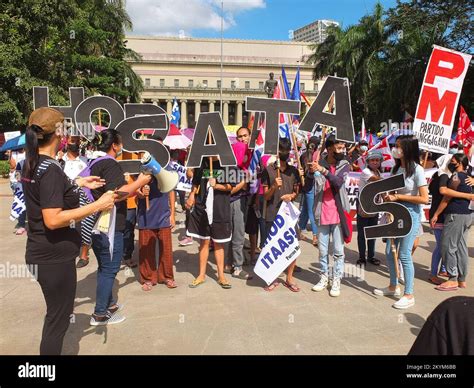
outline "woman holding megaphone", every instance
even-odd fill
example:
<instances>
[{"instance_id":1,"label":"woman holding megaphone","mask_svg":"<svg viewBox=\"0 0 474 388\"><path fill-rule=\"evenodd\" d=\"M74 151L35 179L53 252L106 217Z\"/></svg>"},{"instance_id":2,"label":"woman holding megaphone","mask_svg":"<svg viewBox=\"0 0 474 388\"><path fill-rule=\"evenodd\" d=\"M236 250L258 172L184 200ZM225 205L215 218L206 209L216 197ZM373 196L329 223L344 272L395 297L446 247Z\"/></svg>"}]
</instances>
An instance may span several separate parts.
<instances>
[{"instance_id":1,"label":"woman holding megaphone","mask_svg":"<svg viewBox=\"0 0 474 388\"><path fill-rule=\"evenodd\" d=\"M79 253L81 237L75 223L92 214L113 208L116 195L112 192L105 191L96 201L79 208L80 186L96 189L104 186L104 181L98 177L90 176L73 181L68 178L55 158L65 133L63 129L64 117L59 111L46 107L35 110L29 117L29 124L26 130L26 157L21 179L25 196L28 225L28 238L26 246L26 262L42 289L47 307L47 311L44 323L40 348L40 355L60 355L64 337L68 328L73 308L76 289L76 274L75 259Z\"/></svg>"},{"instance_id":2,"label":"woman holding megaphone","mask_svg":"<svg viewBox=\"0 0 474 388\"><path fill-rule=\"evenodd\" d=\"M136 192L140 188L151 181L151 175L140 174L136 180L128 184L125 179L124 172L119 164L115 159L122 154L122 139L117 130L109 128L97 134L94 141L97 149L103 154L90 165L91 175L98 176L106 181L105 185L91 192L95 200L108 190L114 190L120 192L120 196L116 206L116 219L113 240L113 249L111 258L109 239L105 233L94 234L92 238L92 247L98 262L96 305L90 321L92 326L120 323L125 320L125 317L117 313L120 307L113 298L112 291L115 278L119 270L123 254L123 233L126 225L127 207L125 199Z\"/></svg>"}]
</instances>

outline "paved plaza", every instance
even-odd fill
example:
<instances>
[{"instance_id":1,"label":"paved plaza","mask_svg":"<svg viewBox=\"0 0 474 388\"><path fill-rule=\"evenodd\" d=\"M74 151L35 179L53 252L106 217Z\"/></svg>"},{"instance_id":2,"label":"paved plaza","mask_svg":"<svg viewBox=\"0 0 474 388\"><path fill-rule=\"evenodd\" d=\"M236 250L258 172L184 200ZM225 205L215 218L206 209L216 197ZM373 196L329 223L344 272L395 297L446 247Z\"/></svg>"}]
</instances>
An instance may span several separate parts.
<instances>
[{"instance_id":1,"label":"paved plaza","mask_svg":"<svg viewBox=\"0 0 474 388\"><path fill-rule=\"evenodd\" d=\"M434 286L427 282L432 251L436 244L425 223L425 231L415 255L415 307L408 310L395 310L391 306L395 299L373 296L373 288L387 286L389 277L384 255L384 243L377 241L377 257L383 262L379 268L369 264L365 272L359 274L353 267L358 257L355 232L352 241L346 248L346 276L343 281L341 297L331 298L328 292L314 293L310 287L319 280L318 250L308 242L301 242L302 253L296 262L303 270L295 275L302 292L294 294L281 285L272 292L263 291L264 282L256 277L248 282L228 277L233 286L231 290L223 290L216 282L214 258L211 253L207 282L195 290L187 287L198 271L197 243L184 248L178 246L178 238L184 234L184 213L177 213L178 224L173 236L175 275L179 287L171 290L160 284L148 292L141 291L137 269L122 268L117 277L115 287L120 302L125 304L123 312L127 319L121 324L98 328L89 326L89 319L95 303L96 273L96 260L91 250L91 262L87 267L77 270L78 280L74 315L64 341L63 355L164 354L229 354L287 355L306 354L325 355L406 354L410 348L430 312L443 300L456 295L474 296L474 263L474 230L468 238L469 254L471 258L467 289L445 293L434 290ZM0 354L38 354L45 308L45 303L38 283L26 277L17 277L19 265L24 263L26 236L13 235L14 223L8 220L11 204L10 188L6 179L0 182L0 267L0 331Z\"/></svg>"}]
</instances>

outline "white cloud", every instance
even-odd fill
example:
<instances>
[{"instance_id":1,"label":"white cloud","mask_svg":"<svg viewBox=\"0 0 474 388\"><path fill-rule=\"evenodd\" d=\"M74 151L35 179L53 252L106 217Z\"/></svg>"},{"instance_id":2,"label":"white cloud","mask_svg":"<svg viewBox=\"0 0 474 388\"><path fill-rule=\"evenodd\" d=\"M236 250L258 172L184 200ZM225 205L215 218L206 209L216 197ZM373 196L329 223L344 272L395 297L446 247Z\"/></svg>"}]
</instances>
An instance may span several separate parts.
<instances>
[{"instance_id":1,"label":"white cloud","mask_svg":"<svg viewBox=\"0 0 474 388\"><path fill-rule=\"evenodd\" d=\"M130 16L133 23L133 34L150 35L178 36L180 30L184 30L187 36L191 35L191 31L197 29L205 29L219 31L221 27L221 0L128 0L126 3L126 9ZM234 15L238 13L254 9L265 7L265 0L234 0L230 1L224 0L224 30L236 24Z\"/></svg>"}]
</instances>

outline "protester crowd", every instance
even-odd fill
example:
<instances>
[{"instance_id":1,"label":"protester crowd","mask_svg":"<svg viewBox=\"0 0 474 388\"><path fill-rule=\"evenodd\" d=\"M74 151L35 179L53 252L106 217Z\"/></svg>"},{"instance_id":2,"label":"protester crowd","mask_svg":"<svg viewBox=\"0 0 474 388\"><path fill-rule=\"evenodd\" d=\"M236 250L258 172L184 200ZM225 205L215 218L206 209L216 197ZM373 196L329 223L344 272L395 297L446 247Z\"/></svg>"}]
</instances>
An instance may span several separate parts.
<instances>
[{"instance_id":1,"label":"protester crowd","mask_svg":"<svg viewBox=\"0 0 474 388\"><path fill-rule=\"evenodd\" d=\"M206 266L212 250L217 264L217 282L224 290L232 287L229 278L247 281L254 276L251 268L255 265L282 202L299 203L298 237L314 246L314 255L319 255L321 273L312 290L318 292L326 290L334 297L341 295L345 258L345 246L352 234L352 220L349 216L350 206L345 184L351 171L360 172L359 189L388 175L404 174L405 188L375 197L376 202L397 202L407 207L412 219L412 229L405 237L386 240L385 254L376 259L375 240L365 240L364 228L389 222L378 214L367 214L357 201L356 226L359 258L356 264L380 266L383 256L391 276L387 288L374 288L374 295L399 297L393 308L405 309L415 305L413 253L423 229L423 206L430 205L428 222L437 244L432 254L430 281L441 291L452 291L467 287L468 263L467 237L474 215L474 146L466 155L463 146L453 143L448 155L421 154L417 139L411 135L394 136L395 142L391 150L395 165L388 169L383 167L384 155L376 145L369 149L366 139L350 145L332 135L310 138L295 145L289 138L280 138L278 156L261 156L254 174L248 169L254 153L249 147L252 132L244 126L237 131L237 142L231 146L237 159L236 174L229 174L229 168L221 166L219 159L205 157L200 168L187 170L186 175L193 182L189 193L181 190L162 193L155 177L143 173L135 176L125 174L118 160L131 158L131 154L124 152L120 133L110 128L98 133L93 142L66 133L58 134L55 123L65 121L61 113L50 108L39 108L31 114L26 134L26 153L21 151L10 156L12 189L21 183L25 197L26 211L19 216L15 234L20 235L27 233L26 262L38 266L38 280L46 300L47 308L40 354L59 354L74 304L77 270L88 265L91 248L98 262L97 275L96 305L89 324L96 326L122 322L125 318L121 311L122 305L113 298L112 287L121 265L139 266L139 281L143 291L150 292L157 283L172 289L178 286L174 278L172 233L176 225L176 202L185 214L186 235L178 242L183 246L198 243L199 271L189 288L201 287L206 281ZM270 292L281 283L292 292L301 291L294 276L300 269L294 260L287 268L282 283L278 279L263 289ZM98 215L114 208L115 220L113 238L97 231ZM169 150L173 161L185 166L186 150ZM428 183L423 170L430 163L437 171ZM138 263L133 261L135 229L138 229ZM243 252L247 234L250 245L250 256ZM205 213L212 206L212 220Z\"/></svg>"}]
</instances>

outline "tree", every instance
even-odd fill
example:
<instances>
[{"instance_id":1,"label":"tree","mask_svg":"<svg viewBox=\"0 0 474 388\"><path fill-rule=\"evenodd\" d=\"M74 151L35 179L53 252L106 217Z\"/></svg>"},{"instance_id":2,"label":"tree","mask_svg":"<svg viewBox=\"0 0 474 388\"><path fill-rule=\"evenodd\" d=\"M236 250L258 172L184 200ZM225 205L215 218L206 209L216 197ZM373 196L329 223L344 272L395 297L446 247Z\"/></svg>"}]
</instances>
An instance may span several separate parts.
<instances>
[{"instance_id":1,"label":"tree","mask_svg":"<svg viewBox=\"0 0 474 388\"><path fill-rule=\"evenodd\" d=\"M398 0L397 6L384 12L382 6L378 3L371 14L362 17L358 23L343 29L336 27L328 29L328 38L322 44L313 46L314 52L308 62L315 64L314 73L315 80L333 74L349 78L351 88L352 111L356 123L360 122L363 115L369 128L378 129L382 123L389 120L400 121L405 110L414 116L427 63L431 54L433 44L465 52L472 52L472 25L473 3L467 0L442 0L435 2L421 1L403 2ZM472 71L468 71L460 102L469 110L473 110Z\"/></svg>"},{"instance_id":2,"label":"tree","mask_svg":"<svg viewBox=\"0 0 474 388\"><path fill-rule=\"evenodd\" d=\"M51 105L68 105L69 100L68 87L73 86L85 87L86 95L101 94L110 96L121 102L137 101L143 88L141 80L133 71L127 61L131 59L140 60L138 54L125 47L125 29L131 29L132 25L121 0L110 1L104 0L75 0L64 2L53 2L46 0L27 0L20 2L5 0L0 5L0 131L11 130L25 125L28 116L32 109L32 87L38 85L49 86Z\"/></svg>"}]
</instances>

